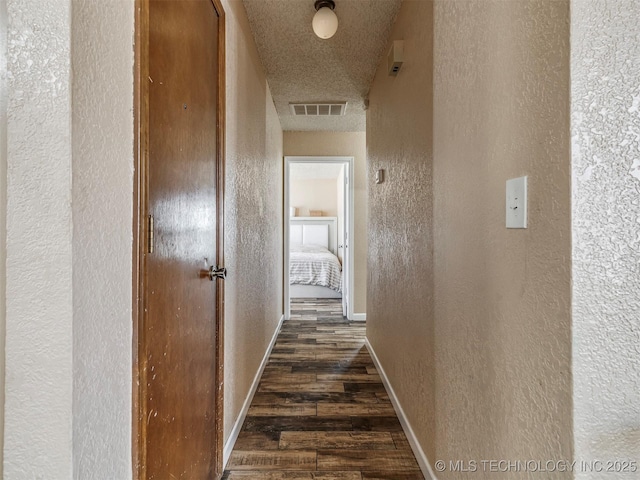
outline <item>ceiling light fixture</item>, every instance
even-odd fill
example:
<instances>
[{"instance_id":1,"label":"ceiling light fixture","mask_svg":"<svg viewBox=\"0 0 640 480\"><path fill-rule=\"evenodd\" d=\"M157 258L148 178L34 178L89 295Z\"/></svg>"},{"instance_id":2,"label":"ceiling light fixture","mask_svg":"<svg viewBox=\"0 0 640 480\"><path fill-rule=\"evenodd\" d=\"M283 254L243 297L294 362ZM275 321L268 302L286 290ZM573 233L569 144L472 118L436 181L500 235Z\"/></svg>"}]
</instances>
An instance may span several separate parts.
<instances>
[{"instance_id":1,"label":"ceiling light fixture","mask_svg":"<svg viewBox=\"0 0 640 480\"><path fill-rule=\"evenodd\" d=\"M317 11L312 20L312 26L315 33L320 39L329 39L336 33L338 26L338 18L334 11L335 7L335 4L333 0L316 0L315 4L315 8Z\"/></svg>"}]
</instances>

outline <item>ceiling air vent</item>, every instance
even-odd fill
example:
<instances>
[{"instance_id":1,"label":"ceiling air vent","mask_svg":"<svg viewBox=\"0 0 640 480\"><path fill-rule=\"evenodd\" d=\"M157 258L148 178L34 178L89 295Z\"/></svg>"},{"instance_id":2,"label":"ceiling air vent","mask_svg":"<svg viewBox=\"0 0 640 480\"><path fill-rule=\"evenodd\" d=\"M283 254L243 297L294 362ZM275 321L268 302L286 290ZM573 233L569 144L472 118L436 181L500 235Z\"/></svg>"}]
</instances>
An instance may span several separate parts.
<instances>
[{"instance_id":1,"label":"ceiling air vent","mask_svg":"<svg viewBox=\"0 0 640 480\"><path fill-rule=\"evenodd\" d=\"M345 115L347 102L333 102L329 103L290 103L290 108L292 115L297 116L341 116Z\"/></svg>"}]
</instances>

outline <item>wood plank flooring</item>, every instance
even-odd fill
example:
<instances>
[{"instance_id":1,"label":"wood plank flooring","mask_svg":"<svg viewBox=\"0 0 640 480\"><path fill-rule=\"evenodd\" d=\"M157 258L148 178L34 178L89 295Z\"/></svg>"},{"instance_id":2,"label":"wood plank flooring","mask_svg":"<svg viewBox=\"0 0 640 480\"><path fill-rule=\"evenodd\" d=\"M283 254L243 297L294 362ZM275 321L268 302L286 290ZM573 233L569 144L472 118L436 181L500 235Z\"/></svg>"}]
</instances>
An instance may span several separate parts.
<instances>
[{"instance_id":1,"label":"wood plank flooring","mask_svg":"<svg viewBox=\"0 0 640 480\"><path fill-rule=\"evenodd\" d=\"M328 299L300 299L291 303L291 320L284 322L224 474L223 480L424 480L376 369L364 345L365 329L363 322L349 322L343 318L340 300Z\"/></svg>"}]
</instances>

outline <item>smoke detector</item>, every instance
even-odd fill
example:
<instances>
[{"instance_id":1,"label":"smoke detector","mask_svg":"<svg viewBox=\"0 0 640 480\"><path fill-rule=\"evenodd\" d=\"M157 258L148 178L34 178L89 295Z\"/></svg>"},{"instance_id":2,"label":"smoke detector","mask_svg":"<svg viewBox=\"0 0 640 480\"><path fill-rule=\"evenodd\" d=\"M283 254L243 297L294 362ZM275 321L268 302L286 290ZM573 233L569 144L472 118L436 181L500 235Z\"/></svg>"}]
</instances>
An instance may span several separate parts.
<instances>
[{"instance_id":1,"label":"smoke detector","mask_svg":"<svg viewBox=\"0 0 640 480\"><path fill-rule=\"evenodd\" d=\"M292 115L297 116L345 116L346 110L347 102L324 102L320 103L290 103L290 110Z\"/></svg>"}]
</instances>

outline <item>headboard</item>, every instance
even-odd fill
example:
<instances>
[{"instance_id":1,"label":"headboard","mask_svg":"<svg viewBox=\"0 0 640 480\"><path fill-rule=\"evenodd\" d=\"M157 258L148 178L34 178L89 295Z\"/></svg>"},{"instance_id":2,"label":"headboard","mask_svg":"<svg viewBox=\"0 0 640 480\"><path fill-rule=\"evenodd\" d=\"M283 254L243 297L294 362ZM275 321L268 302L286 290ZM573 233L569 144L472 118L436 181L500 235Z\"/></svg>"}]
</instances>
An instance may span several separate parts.
<instances>
[{"instance_id":1,"label":"headboard","mask_svg":"<svg viewBox=\"0 0 640 480\"><path fill-rule=\"evenodd\" d=\"M291 244L298 244L307 245L309 244L320 245L328 249L329 247L329 224L319 225L293 224L292 223L290 231L290 240Z\"/></svg>"},{"instance_id":2,"label":"headboard","mask_svg":"<svg viewBox=\"0 0 640 480\"><path fill-rule=\"evenodd\" d=\"M290 220L290 245L301 244L312 244L321 245L325 247L335 254L337 251L337 217L292 217Z\"/></svg>"}]
</instances>

